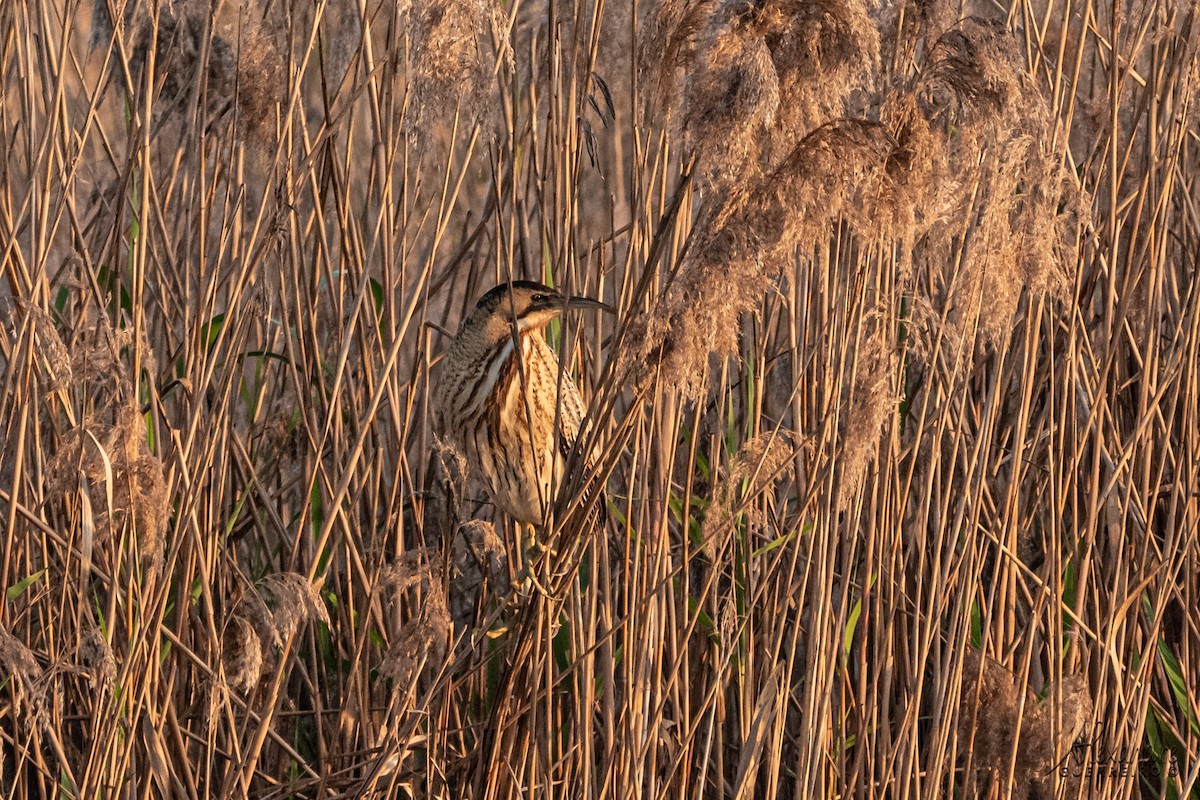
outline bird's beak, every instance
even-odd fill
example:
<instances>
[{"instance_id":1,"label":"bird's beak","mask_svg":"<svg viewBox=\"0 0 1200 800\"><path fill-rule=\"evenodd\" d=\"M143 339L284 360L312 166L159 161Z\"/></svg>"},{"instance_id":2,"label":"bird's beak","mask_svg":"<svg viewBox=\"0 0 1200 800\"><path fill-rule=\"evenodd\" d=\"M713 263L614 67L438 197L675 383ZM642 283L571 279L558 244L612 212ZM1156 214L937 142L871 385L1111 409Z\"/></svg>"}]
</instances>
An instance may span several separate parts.
<instances>
[{"instance_id":1,"label":"bird's beak","mask_svg":"<svg viewBox=\"0 0 1200 800\"><path fill-rule=\"evenodd\" d=\"M615 309L603 302L589 298L578 296L573 296L565 298L565 303L568 309L597 309L612 314L616 313Z\"/></svg>"}]
</instances>

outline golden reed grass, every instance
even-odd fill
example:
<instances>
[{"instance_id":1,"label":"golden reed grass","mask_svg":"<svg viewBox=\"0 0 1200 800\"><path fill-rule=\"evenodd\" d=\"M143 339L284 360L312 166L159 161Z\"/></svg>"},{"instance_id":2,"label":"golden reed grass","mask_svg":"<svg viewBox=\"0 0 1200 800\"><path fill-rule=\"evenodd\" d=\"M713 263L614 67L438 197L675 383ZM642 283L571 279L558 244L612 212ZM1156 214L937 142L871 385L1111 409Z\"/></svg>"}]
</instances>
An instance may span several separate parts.
<instances>
[{"instance_id":1,"label":"golden reed grass","mask_svg":"<svg viewBox=\"0 0 1200 800\"><path fill-rule=\"evenodd\" d=\"M937 0L781 0L258 2L0 3L0 153L0 573L0 783L4 796L543 798L574 797L1197 797L1200 562L1196 185L1198 42L1193 10L1184 2L958 4ZM541 555L528 564L524 532L487 505L461 455L434 437L429 385L460 318L482 292L507 279L534 279L610 302L617 315L551 326L547 337L590 405L579 451L594 454L564 479ZM1118 752L1122 769L1095 769Z\"/></svg>"}]
</instances>

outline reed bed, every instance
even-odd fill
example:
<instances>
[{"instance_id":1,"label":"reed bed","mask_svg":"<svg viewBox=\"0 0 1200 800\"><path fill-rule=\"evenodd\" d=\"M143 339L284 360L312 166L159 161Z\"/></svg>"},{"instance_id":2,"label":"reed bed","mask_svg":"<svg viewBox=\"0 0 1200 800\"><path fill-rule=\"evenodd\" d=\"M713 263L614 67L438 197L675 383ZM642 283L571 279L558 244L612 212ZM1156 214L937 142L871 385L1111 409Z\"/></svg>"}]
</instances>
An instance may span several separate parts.
<instances>
[{"instance_id":1,"label":"reed bed","mask_svg":"<svg viewBox=\"0 0 1200 800\"><path fill-rule=\"evenodd\" d=\"M0 4L0 572L0 792L4 797L397 798L1200 798L1200 352L1197 14L1190 2L855 0L464 0L268 2L14 0ZM521 586L520 531L491 510L457 453L434 435L429 387L450 337L473 300L499 281L537 279L612 303L616 316L562 320L548 335L589 402L584 464L559 489L545 555L530 567L544 591Z\"/></svg>"}]
</instances>

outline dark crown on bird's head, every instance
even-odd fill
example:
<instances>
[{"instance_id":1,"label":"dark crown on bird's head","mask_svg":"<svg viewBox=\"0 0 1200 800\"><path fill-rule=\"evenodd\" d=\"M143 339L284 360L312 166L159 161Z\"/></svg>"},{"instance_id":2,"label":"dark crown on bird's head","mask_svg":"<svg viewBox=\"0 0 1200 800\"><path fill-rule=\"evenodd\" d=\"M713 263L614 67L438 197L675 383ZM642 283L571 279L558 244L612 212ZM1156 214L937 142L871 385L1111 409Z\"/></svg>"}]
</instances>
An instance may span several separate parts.
<instances>
[{"instance_id":1,"label":"dark crown on bird's head","mask_svg":"<svg viewBox=\"0 0 1200 800\"><path fill-rule=\"evenodd\" d=\"M510 283L503 283L490 290L477 301L472 317L480 321L499 316L522 323L521 327L539 327L567 308L578 309L595 308L611 312L611 308L604 303L584 297L565 295L557 289L538 282L525 280L515 280Z\"/></svg>"},{"instance_id":2,"label":"dark crown on bird's head","mask_svg":"<svg viewBox=\"0 0 1200 800\"><path fill-rule=\"evenodd\" d=\"M511 296L519 307L521 300L528 300L531 305L535 304L544 308L551 305L562 305L563 298L559 292L551 287L534 281L524 280L515 280L510 283L502 283L490 290L477 301L476 308L490 313L497 309L505 298Z\"/></svg>"}]
</instances>

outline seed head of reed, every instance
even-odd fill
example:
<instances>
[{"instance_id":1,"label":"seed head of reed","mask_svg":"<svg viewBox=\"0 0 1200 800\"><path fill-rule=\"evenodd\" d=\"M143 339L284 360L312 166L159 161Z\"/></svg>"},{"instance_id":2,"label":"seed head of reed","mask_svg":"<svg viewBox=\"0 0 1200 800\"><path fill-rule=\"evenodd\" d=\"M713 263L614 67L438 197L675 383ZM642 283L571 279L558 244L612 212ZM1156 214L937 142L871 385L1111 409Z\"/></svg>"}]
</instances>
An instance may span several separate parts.
<instances>
[{"instance_id":1,"label":"seed head of reed","mask_svg":"<svg viewBox=\"0 0 1200 800\"><path fill-rule=\"evenodd\" d=\"M32 325L36 343L36 350L45 369L45 386L47 394L67 387L73 381L72 360L50 316L36 306L30 306L28 313Z\"/></svg>"},{"instance_id":2,"label":"seed head of reed","mask_svg":"<svg viewBox=\"0 0 1200 800\"><path fill-rule=\"evenodd\" d=\"M458 527L452 546L452 565L451 597L455 621L462 621L468 613L467 605L473 611L480 590L486 584L496 594L503 595L508 593L508 562L506 549L493 524L487 521L471 520Z\"/></svg>"},{"instance_id":3,"label":"seed head of reed","mask_svg":"<svg viewBox=\"0 0 1200 800\"><path fill-rule=\"evenodd\" d=\"M78 654L80 662L86 673L97 685L105 690L110 689L117 675L117 662L112 648L97 626L89 625L84 629L80 641Z\"/></svg>"},{"instance_id":4,"label":"seed head of reed","mask_svg":"<svg viewBox=\"0 0 1200 800\"><path fill-rule=\"evenodd\" d=\"M924 147L931 155L932 175L959 175L958 181L939 181L928 205L937 212L917 225L921 243L915 256L932 270L933 305L948 324L951 343L969 341L968 334L978 330L986 343L997 344L1007 337L1022 293L1062 295L1066 286L1067 246L1070 222L1084 213L1051 146L1056 134L1046 101L1025 72L1014 41L1001 24L971 17L941 36L930 48L929 62L912 93L912 99L892 117L908 121L906 131L917 131L913 125L927 125L934 135L925 137Z\"/></svg>"},{"instance_id":5,"label":"seed head of reed","mask_svg":"<svg viewBox=\"0 0 1200 800\"><path fill-rule=\"evenodd\" d=\"M746 180L755 180L787 153L799 138L826 121L844 116L849 95L865 86L878 64L879 35L861 0L849 2L782 0L727 0L713 12L699 37L685 92L684 131L697 158L700 187L719 190Z\"/></svg>"},{"instance_id":6,"label":"seed head of reed","mask_svg":"<svg viewBox=\"0 0 1200 800\"><path fill-rule=\"evenodd\" d=\"M639 382L658 376L668 384L676 386L686 399L697 400L706 392L710 353L724 358L737 352L738 322L741 314L757 307L771 284L772 275L755 256L751 231L734 227L692 251L679 270L679 274L650 312L634 320L630 327L630 346L621 353L622 365Z\"/></svg>"},{"instance_id":7,"label":"seed head of reed","mask_svg":"<svg viewBox=\"0 0 1200 800\"><path fill-rule=\"evenodd\" d=\"M710 19L698 43L696 57L685 86L683 128L688 144L696 156L698 183L701 189L718 193L732 187L739 181L756 177L759 171L760 147L775 119L780 99L779 79L757 19L746 17L742 2L725 3Z\"/></svg>"},{"instance_id":8,"label":"seed head of reed","mask_svg":"<svg viewBox=\"0 0 1200 800\"><path fill-rule=\"evenodd\" d=\"M434 584L440 584L442 574L444 570L442 556L425 548L418 548L404 553L393 563L386 566L381 570L377 583L379 594L384 595L400 595L412 588L420 587L426 590Z\"/></svg>"},{"instance_id":9,"label":"seed head of reed","mask_svg":"<svg viewBox=\"0 0 1200 800\"><path fill-rule=\"evenodd\" d=\"M950 27L958 18L957 8L944 0L886 0L876 4L877 10L873 12L881 38L880 47L881 53L890 58L894 66L902 68L914 59L921 42L935 38Z\"/></svg>"},{"instance_id":10,"label":"seed head of reed","mask_svg":"<svg viewBox=\"0 0 1200 800\"><path fill-rule=\"evenodd\" d=\"M161 86L159 119L186 112L198 71L205 75L202 87L204 123L236 113L239 131L247 141L265 147L274 141L276 106L285 95L284 59L275 37L264 28L261 9L256 3L240 2L236 4L237 20L226 24L214 19L207 3L183 2L159 9L156 21L140 8L131 22L133 32L129 69L135 80L143 80L150 53L154 52L154 86Z\"/></svg>"},{"instance_id":11,"label":"seed head of reed","mask_svg":"<svg viewBox=\"0 0 1200 800\"><path fill-rule=\"evenodd\" d=\"M775 21L766 39L779 78L780 92L780 112L777 127L785 150L800 136L829 120L846 116L848 99L854 92L868 89L879 64L879 34L863 0L755 0Z\"/></svg>"},{"instance_id":12,"label":"seed head of reed","mask_svg":"<svg viewBox=\"0 0 1200 800\"><path fill-rule=\"evenodd\" d=\"M230 686L244 693L250 693L261 679L264 663L261 639L254 626L242 616L236 614L231 616L222 635L221 654L222 664L226 678Z\"/></svg>"},{"instance_id":13,"label":"seed head of reed","mask_svg":"<svg viewBox=\"0 0 1200 800\"><path fill-rule=\"evenodd\" d=\"M976 770L995 770L1006 769L1019 733L1017 721L1019 696L1012 673L1001 664L973 649L969 649L964 657L958 724L960 751L969 753Z\"/></svg>"},{"instance_id":14,"label":"seed head of reed","mask_svg":"<svg viewBox=\"0 0 1200 800\"><path fill-rule=\"evenodd\" d=\"M70 493L77 488L80 476L89 483L93 497L112 497L111 509L106 504L95 520L99 541L113 541L127 525L136 532L140 556L154 563L159 554L171 511L162 463L146 446L144 423L139 410L134 405L124 404L115 412L114 424L108 425L89 420L63 437L46 471L48 487L53 493Z\"/></svg>"},{"instance_id":15,"label":"seed head of reed","mask_svg":"<svg viewBox=\"0 0 1200 800\"><path fill-rule=\"evenodd\" d=\"M641 4L640 38L637 48L637 71L639 84L643 87L644 104L639 110L642 119L659 119L665 127L671 127L676 105L677 73L684 67L690 68L695 58L697 38L709 23L719 4L718 0L659 0L659 2Z\"/></svg>"},{"instance_id":16,"label":"seed head of reed","mask_svg":"<svg viewBox=\"0 0 1200 800\"><path fill-rule=\"evenodd\" d=\"M409 38L407 75L409 90L405 127L420 144L436 122L451 122L456 112L460 115L460 129L469 131L473 124L491 119L496 109L495 84L492 75L498 57L505 58L511 53L507 32L507 18L502 6L495 0L432 0L414 5L406 12ZM501 44L500 54L494 52L491 43L493 34Z\"/></svg>"},{"instance_id":17,"label":"seed head of reed","mask_svg":"<svg viewBox=\"0 0 1200 800\"><path fill-rule=\"evenodd\" d=\"M978 329L984 342L998 346L1011 331L1021 294L1062 296L1067 286L1066 241L1068 216L1059 211L1063 185L1060 164L1032 137L1021 137L1006 142L1003 152L990 145L979 161L971 196L961 196L957 214L948 219L966 219L967 237L958 237L948 225L936 225L924 241L922 257L942 280L933 282L939 293L934 303L943 307L953 336L961 338ZM961 248L957 269L949 272L944 266L955 248Z\"/></svg>"},{"instance_id":18,"label":"seed head of reed","mask_svg":"<svg viewBox=\"0 0 1200 800\"><path fill-rule=\"evenodd\" d=\"M1039 702L1033 692L1018 686L1014 674L1000 663L969 647L964 659L958 727L960 752L969 752L976 771L988 771L994 776L1006 776L1015 747L1016 757L1013 774L1013 796L1028 796L1031 788L1038 787L1040 796L1054 796L1054 792L1045 795L1045 788L1053 788L1054 764L1065 756L1091 716L1092 701L1085 677L1081 675L1068 676L1062 683L1050 686L1045 700ZM1055 736L1056 717L1063 723ZM1024 709L1019 708L1022 693L1025 697Z\"/></svg>"},{"instance_id":19,"label":"seed head of reed","mask_svg":"<svg viewBox=\"0 0 1200 800\"><path fill-rule=\"evenodd\" d=\"M875 331L865 337L853 359L855 363L846 366L853 371L853 380L846 383L848 387L843 396L838 429L840 480L836 507L843 511L851 505L879 445L880 434L887 421L895 412L899 397L892 387L891 357L886 348L884 330L875 317Z\"/></svg>"},{"instance_id":20,"label":"seed head of reed","mask_svg":"<svg viewBox=\"0 0 1200 800\"><path fill-rule=\"evenodd\" d=\"M380 666L380 673L393 679L398 690L403 690L420 677L433 675L440 671L446 662L454 636L454 627L449 611L446 596L440 581L431 581L425 591L419 613L402 626Z\"/></svg>"},{"instance_id":21,"label":"seed head of reed","mask_svg":"<svg viewBox=\"0 0 1200 800\"><path fill-rule=\"evenodd\" d=\"M1063 677L1061 682L1052 684L1046 689L1044 698L1033 711L1028 725L1023 725L1023 736L1028 736L1028 743L1023 739L1022 748L1037 757L1031 777L1034 785L1041 797L1081 797L1080 783L1087 780L1085 770L1071 770L1064 776L1051 767L1066 758L1078 740L1087 730L1092 718L1094 705L1086 673L1077 673ZM1056 776L1064 778L1062 787L1056 786Z\"/></svg>"},{"instance_id":22,"label":"seed head of reed","mask_svg":"<svg viewBox=\"0 0 1200 800\"><path fill-rule=\"evenodd\" d=\"M912 218L912 213L895 210L919 194L907 187L912 176L888 159L896 150L896 142L881 124L859 120L845 120L824 125L803 138L777 168L740 192L733 192L701 213L692 245L673 283L669 285L653 310L631 324L631 347L623 355L626 364L652 363L665 381L679 386L686 398L695 399L704 393L709 355L727 356L737 352L738 320L743 313L757 308L782 266L796 251L823 245L834 221L843 218L871 233L881 225Z\"/></svg>"},{"instance_id":23,"label":"seed head of reed","mask_svg":"<svg viewBox=\"0 0 1200 800\"><path fill-rule=\"evenodd\" d=\"M27 703L30 711L30 722L35 725L44 721L46 708L46 684L44 673L36 657L26 644L11 634L6 627L0 625L0 665L13 684L20 687L23 691L14 693L19 713L22 700Z\"/></svg>"},{"instance_id":24,"label":"seed head of reed","mask_svg":"<svg viewBox=\"0 0 1200 800\"><path fill-rule=\"evenodd\" d=\"M28 682L33 680L41 670L36 658L30 649L21 641L15 637L5 628L0 625L0 663L8 675Z\"/></svg>"},{"instance_id":25,"label":"seed head of reed","mask_svg":"<svg viewBox=\"0 0 1200 800\"><path fill-rule=\"evenodd\" d=\"M774 486L776 482L786 474L795 457L798 438L795 433L783 429L759 435L746 441L731 460L727 475L714 486L711 503L702 526L702 548L710 559L715 559L722 550L734 527L736 515L748 513L750 525L761 525L763 521L757 513L755 500Z\"/></svg>"},{"instance_id":26,"label":"seed head of reed","mask_svg":"<svg viewBox=\"0 0 1200 800\"><path fill-rule=\"evenodd\" d=\"M820 246L829 236L832 224L843 219L867 241L886 234L905 239L904 233L891 229L906 218L908 211L896 210L912 204L906 191L910 175L899 160L892 161L899 148L896 141L882 124L863 120L841 120L821 126L804 137L751 195L735 223L751 228L769 260L776 261L793 253L798 245Z\"/></svg>"},{"instance_id":27,"label":"seed head of reed","mask_svg":"<svg viewBox=\"0 0 1200 800\"><path fill-rule=\"evenodd\" d=\"M289 638L303 622L315 618L330 625L330 617L320 594L304 575L293 572L282 572L267 576L258 586L249 588L243 600L247 607L246 615L264 639L270 639L280 645Z\"/></svg>"},{"instance_id":28,"label":"seed head of reed","mask_svg":"<svg viewBox=\"0 0 1200 800\"><path fill-rule=\"evenodd\" d=\"M378 592L398 599L410 590L419 588L419 595L414 599L420 609L401 626L380 667L381 674L393 678L398 689L409 684L418 677L438 672L445 662L455 631L444 586L446 574L445 565L441 556L423 548L404 553L396 562L382 570L378 583Z\"/></svg>"},{"instance_id":29,"label":"seed head of reed","mask_svg":"<svg viewBox=\"0 0 1200 800\"><path fill-rule=\"evenodd\" d=\"M942 101L958 123L965 126L985 125L1008 113L1013 103L1025 93L1022 86L1024 71L1014 37L1009 35L1002 21L971 17L942 34L933 45L925 78L931 88L944 90L946 94L933 102Z\"/></svg>"}]
</instances>

